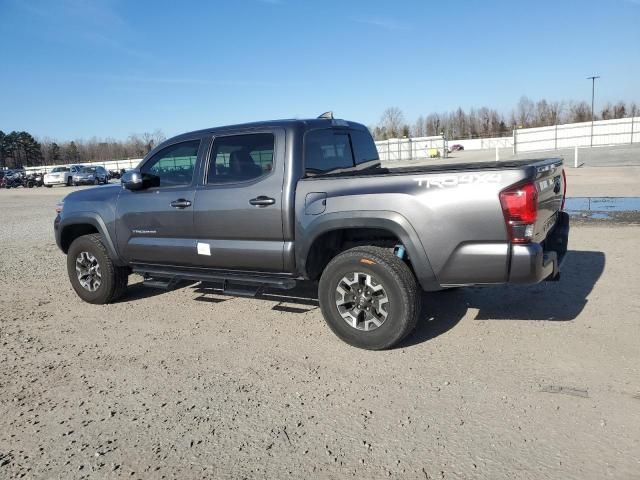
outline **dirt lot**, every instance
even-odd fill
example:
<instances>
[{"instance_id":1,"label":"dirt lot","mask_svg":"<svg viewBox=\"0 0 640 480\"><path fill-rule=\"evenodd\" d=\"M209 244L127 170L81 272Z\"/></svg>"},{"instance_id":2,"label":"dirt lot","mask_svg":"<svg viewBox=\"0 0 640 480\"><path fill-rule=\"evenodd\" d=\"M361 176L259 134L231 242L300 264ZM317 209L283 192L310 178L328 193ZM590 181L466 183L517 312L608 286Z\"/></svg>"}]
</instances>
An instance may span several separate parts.
<instances>
[{"instance_id":1,"label":"dirt lot","mask_svg":"<svg viewBox=\"0 0 640 480\"><path fill-rule=\"evenodd\" d=\"M579 224L574 227L562 281L530 287L471 288L424 295L423 317L419 327L402 348L380 353L356 350L337 340L325 325L310 287L291 292L297 299L269 295L261 299L230 298L193 285L166 294L141 288L133 276L129 295L119 304L97 307L80 302L66 278L65 259L55 246L52 229L54 203L68 190L52 189L0 191L0 478L368 478L497 478L566 479L640 478L640 364L639 227L621 224Z\"/></svg>"}]
</instances>

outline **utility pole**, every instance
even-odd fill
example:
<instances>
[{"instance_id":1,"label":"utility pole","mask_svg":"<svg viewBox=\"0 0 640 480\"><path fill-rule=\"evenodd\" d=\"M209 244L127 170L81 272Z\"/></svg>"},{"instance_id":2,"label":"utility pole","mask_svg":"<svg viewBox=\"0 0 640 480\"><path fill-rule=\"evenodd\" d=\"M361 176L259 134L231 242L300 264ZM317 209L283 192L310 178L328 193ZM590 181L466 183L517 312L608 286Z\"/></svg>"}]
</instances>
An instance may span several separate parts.
<instances>
[{"instance_id":1,"label":"utility pole","mask_svg":"<svg viewBox=\"0 0 640 480\"><path fill-rule=\"evenodd\" d=\"M593 144L593 138L594 116L594 100L595 94L594 96L595 88L595 80L601 77L599 76L594 76L596 75L588 77L586 78L592 80L592 95L591 116L591 132L590 145L592 148Z\"/></svg>"}]
</instances>

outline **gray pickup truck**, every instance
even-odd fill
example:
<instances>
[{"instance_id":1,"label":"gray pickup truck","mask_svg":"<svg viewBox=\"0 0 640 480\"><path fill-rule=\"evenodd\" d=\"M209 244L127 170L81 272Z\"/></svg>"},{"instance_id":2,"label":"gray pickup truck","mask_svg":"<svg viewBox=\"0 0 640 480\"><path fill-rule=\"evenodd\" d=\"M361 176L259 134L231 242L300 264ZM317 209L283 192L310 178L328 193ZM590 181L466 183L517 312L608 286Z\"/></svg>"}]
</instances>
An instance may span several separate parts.
<instances>
[{"instance_id":1,"label":"gray pickup truck","mask_svg":"<svg viewBox=\"0 0 640 480\"><path fill-rule=\"evenodd\" d=\"M292 289L298 281L319 281L318 298L327 325L343 340L360 348L383 349L396 345L415 327L420 311L420 290L431 291L467 285L530 284L558 278L561 261L566 253L569 227L568 216L563 210L566 183L561 159L382 168L371 134L363 125L326 116L317 119L271 121L200 130L171 138L148 154L136 170L125 173L121 183L69 193L61 205L54 225L57 244L67 256L68 273L73 288L84 301L100 304L113 302L125 292L129 274L138 272L149 286L169 288L183 281L215 282L232 295L256 295L264 288Z\"/></svg>"}]
</instances>

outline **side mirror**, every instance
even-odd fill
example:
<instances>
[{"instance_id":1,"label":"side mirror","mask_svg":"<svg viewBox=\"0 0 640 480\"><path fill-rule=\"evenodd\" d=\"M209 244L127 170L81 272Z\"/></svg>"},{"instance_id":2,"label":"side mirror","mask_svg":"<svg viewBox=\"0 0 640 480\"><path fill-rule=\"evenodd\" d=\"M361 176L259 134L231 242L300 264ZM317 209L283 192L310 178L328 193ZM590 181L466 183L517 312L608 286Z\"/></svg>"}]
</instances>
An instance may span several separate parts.
<instances>
[{"instance_id":1,"label":"side mirror","mask_svg":"<svg viewBox=\"0 0 640 480\"><path fill-rule=\"evenodd\" d=\"M128 171L123 174L121 178L121 182L123 187L129 190L133 191L140 190L144 188L144 184L142 174L138 171L134 170L132 171Z\"/></svg>"},{"instance_id":2,"label":"side mirror","mask_svg":"<svg viewBox=\"0 0 640 480\"><path fill-rule=\"evenodd\" d=\"M132 170L124 173L121 178L121 182L124 188L133 191L141 190L153 187L160 187L160 178L154 175L142 173L138 170Z\"/></svg>"}]
</instances>

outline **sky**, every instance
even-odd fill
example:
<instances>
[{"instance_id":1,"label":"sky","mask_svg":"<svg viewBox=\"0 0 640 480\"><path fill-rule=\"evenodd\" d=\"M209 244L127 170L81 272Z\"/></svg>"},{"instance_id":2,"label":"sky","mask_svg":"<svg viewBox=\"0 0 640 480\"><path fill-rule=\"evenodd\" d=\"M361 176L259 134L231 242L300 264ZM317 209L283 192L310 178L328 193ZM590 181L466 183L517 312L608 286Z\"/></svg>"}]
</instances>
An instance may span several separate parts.
<instances>
[{"instance_id":1,"label":"sky","mask_svg":"<svg viewBox=\"0 0 640 480\"><path fill-rule=\"evenodd\" d=\"M0 0L0 131L22 130L61 141L91 137L125 139L129 134L161 130L168 136L191 130L229 124L280 118L310 118L332 109L337 117L375 125L386 107L399 106L408 122L428 113L487 106L508 114L523 94L532 99L591 101L591 83L586 77L597 73L596 106L620 100L640 102L640 0L504 1L250 0L171 1L165 0Z\"/></svg>"}]
</instances>

